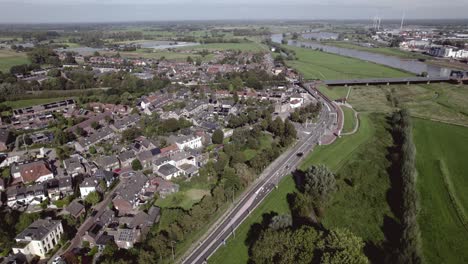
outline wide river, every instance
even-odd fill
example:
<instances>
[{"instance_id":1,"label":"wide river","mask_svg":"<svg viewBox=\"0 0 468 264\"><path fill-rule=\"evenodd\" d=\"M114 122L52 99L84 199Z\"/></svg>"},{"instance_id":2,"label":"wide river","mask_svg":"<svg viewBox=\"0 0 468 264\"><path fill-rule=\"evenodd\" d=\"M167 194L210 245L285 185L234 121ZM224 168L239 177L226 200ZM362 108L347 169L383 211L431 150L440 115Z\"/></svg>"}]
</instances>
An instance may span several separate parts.
<instances>
[{"instance_id":1,"label":"wide river","mask_svg":"<svg viewBox=\"0 0 468 264\"><path fill-rule=\"evenodd\" d=\"M326 52L359 59L376 63L416 74L420 74L423 72L427 72L429 76L434 77L442 76L443 77L447 77L453 69L427 64L418 60L408 59L403 59L396 57L390 56L369 52L320 44L318 43L305 42L293 40L289 40L288 45L299 47L304 47L316 49L321 49ZM283 39L282 34L273 34L271 37L272 41L276 43L281 43L282 39Z\"/></svg>"}]
</instances>

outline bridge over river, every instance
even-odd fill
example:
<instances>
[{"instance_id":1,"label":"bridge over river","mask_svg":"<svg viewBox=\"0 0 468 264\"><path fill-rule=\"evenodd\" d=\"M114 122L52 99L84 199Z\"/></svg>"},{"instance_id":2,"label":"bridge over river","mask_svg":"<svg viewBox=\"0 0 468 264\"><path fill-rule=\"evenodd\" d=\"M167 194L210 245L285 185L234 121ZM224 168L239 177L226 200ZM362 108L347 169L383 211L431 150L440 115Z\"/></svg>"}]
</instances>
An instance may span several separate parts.
<instances>
[{"instance_id":1,"label":"bridge over river","mask_svg":"<svg viewBox=\"0 0 468 264\"><path fill-rule=\"evenodd\" d=\"M379 85L405 84L425 84L446 82L449 83L464 83L468 82L468 77L461 78L453 77L406 77L404 78L382 78L360 79L354 79L332 80L326 80L322 82L328 86L346 86Z\"/></svg>"}]
</instances>

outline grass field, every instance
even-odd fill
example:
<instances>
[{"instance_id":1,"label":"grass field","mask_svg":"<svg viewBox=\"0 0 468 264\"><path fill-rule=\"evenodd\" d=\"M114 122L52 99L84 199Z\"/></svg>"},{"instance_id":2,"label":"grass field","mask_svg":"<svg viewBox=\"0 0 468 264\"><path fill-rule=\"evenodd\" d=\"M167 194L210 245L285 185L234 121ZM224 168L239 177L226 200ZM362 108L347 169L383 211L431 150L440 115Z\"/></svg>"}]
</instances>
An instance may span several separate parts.
<instances>
[{"instance_id":1,"label":"grass field","mask_svg":"<svg viewBox=\"0 0 468 264\"><path fill-rule=\"evenodd\" d=\"M336 198L328 211L330 215L325 220L326 226L345 226L346 224L339 221L339 211L345 210L346 219L354 217L353 221L349 223L357 226L360 235L366 238L381 238L380 226L383 213L388 214L388 208L382 205L385 200L384 193L374 198L374 194L387 187L387 181L378 175L371 173L372 179L385 183L370 193L363 194L362 189L370 187L363 184L356 184L354 189L347 188L346 192L341 196ZM330 146L318 146L303 162L300 168L304 169L315 164L324 164L336 172L343 171L348 164L356 169L356 166L366 166L370 155L376 153L371 151L367 158L361 161L357 160L365 155L372 139L377 140L380 136L376 134L376 122L380 124L382 120L381 116L377 118L368 114L363 114L361 127L356 134L340 138ZM290 213L286 198L288 193L296 191L295 184L293 178L288 176L281 181L278 189L269 194L260 205L245 221L236 231L236 238L230 237L226 245L222 247L209 259L209 263L244 264L248 259L248 247L245 243L250 226L262 222L262 215L269 213L286 214ZM352 207L345 208L348 204L357 205L368 214L359 214L359 210ZM359 203L360 199L371 199L370 203ZM362 183L361 179L356 179L356 183ZM373 172L377 169L366 167ZM361 176L355 172L356 177Z\"/></svg>"},{"instance_id":2,"label":"grass field","mask_svg":"<svg viewBox=\"0 0 468 264\"><path fill-rule=\"evenodd\" d=\"M330 87L330 88L325 85L320 85L316 88L328 97L329 99L334 100L346 97L348 92L348 87Z\"/></svg>"},{"instance_id":3,"label":"grass field","mask_svg":"<svg viewBox=\"0 0 468 264\"><path fill-rule=\"evenodd\" d=\"M329 229L342 228L347 228L353 231L357 235L363 238L365 242L376 245L381 245L385 240L385 232L392 232L384 224L386 218L395 219L387 202L387 193L390 188L390 177L387 170L391 163L387 159L387 149L393 145L393 140L390 133L387 130L385 116L372 114L368 120L366 117L366 123L363 122L363 130L368 136L365 141L358 145L353 152L344 159L341 166L337 168L330 166L337 173L337 183L338 191L334 194L329 206L327 208L322 222L325 227ZM343 153L336 153L337 156L344 155Z\"/></svg>"},{"instance_id":4,"label":"grass field","mask_svg":"<svg viewBox=\"0 0 468 264\"><path fill-rule=\"evenodd\" d=\"M2 104L6 105L14 109L19 108L27 107L35 105L49 103L62 100L64 99L68 99L71 97L56 97L54 98L44 98L32 99L13 101L7 101L0 104Z\"/></svg>"},{"instance_id":5,"label":"grass field","mask_svg":"<svg viewBox=\"0 0 468 264\"><path fill-rule=\"evenodd\" d=\"M381 65L356 59L328 53L317 51L310 49L287 46L287 48L295 51L296 53L297 60L287 61L288 65L296 69L303 74L305 79L335 79L358 78L389 77L397 77L412 76L412 74L404 72Z\"/></svg>"},{"instance_id":6,"label":"grass field","mask_svg":"<svg viewBox=\"0 0 468 264\"><path fill-rule=\"evenodd\" d=\"M418 173L418 179L417 183L420 199L420 207L419 220L423 245L423 250L427 263L468 263L468 230L464 227L459 215L468 212L468 195L467 191L468 181L466 174L468 167L466 160L468 153L468 128L450 125L419 119L414 119L414 137L417 150L416 161ZM447 189L447 181L453 187ZM445 168L440 168L443 163ZM457 206L462 208L457 210Z\"/></svg>"},{"instance_id":7,"label":"grass field","mask_svg":"<svg viewBox=\"0 0 468 264\"><path fill-rule=\"evenodd\" d=\"M5 72L9 72L9 71L12 66L30 63L30 62L25 53L18 53L14 51L8 50L0 49L0 71Z\"/></svg>"},{"instance_id":8,"label":"grass field","mask_svg":"<svg viewBox=\"0 0 468 264\"><path fill-rule=\"evenodd\" d=\"M468 125L468 86L464 85L455 85L440 83L442 84L418 85L372 86L358 86L352 88L348 101L359 112L368 111L386 113L396 110L396 106L408 108L414 116L442 121L452 123ZM395 100L391 98L396 98L397 104L395 106Z\"/></svg>"},{"instance_id":9,"label":"grass field","mask_svg":"<svg viewBox=\"0 0 468 264\"><path fill-rule=\"evenodd\" d=\"M210 182L204 178L200 177L196 177L189 181L184 180L186 179L175 180L176 183L179 184L179 192L172 194L168 196L164 199L157 199L154 205L164 208L175 208L180 207L186 209L190 209L193 205L199 201L206 195L210 195L210 191L212 182Z\"/></svg>"},{"instance_id":10,"label":"grass field","mask_svg":"<svg viewBox=\"0 0 468 264\"><path fill-rule=\"evenodd\" d=\"M267 134L265 134L259 139L260 141L260 150L248 149L246 149L243 151L246 159L247 161L251 159L256 156L257 152L267 148L270 146L271 146L273 139L271 135Z\"/></svg>"},{"instance_id":11,"label":"grass field","mask_svg":"<svg viewBox=\"0 0 468 264\"><path fill-rule=\"evenodd\" d=\"M186 209L190 209L194 204L202 199L205 195L209 195L211 191L204 189L189 189L187 190L182 190L177 193L170 195L164 199L158 199L154 205L158 206L162 208L167 208L180 207Z\"/></svg>"},{"instance_id":12,"label":"grass field","mask_svg":"<svg viewBox=\"0 0 468 264\"><path fill-rule=\"evenodd\" d=\"M212 60L213 56L211 53L204 57L194 54L181 53L176 51L159 50L147 49L139 49L132 52L120 52L120 55L125 58L138 58L153 59L157 60L163 58L163 57L168 60L185 61L189 55L193 59L201 58L204 61ZM110 55L115 55L117 52L100 52L103 54Z\"/></svg>"},{"instance_id":13,"label":"grass field","mask_svg":"<svg viewBox=\"0 0 468 264\"><path fill-rule=\"evenodd\" d=\"M349 42L329 41L324 42L320 42L323 44L339 47L358 50L363 51L380 54L384 55L393 56L406 59L432 59L432 57L420 53L405 51L401 50L397 48L385 47L375 47L377 48L370 47L366 47L355 44Z\"/></svg>"},{"instance_id":14,"label":"grass field","mask_svg":"<svg viewBox=\"0 0 468 264\"><path fill-rule=\"evenodd\" d=\"M268 47L260 43L252 42L248 42L246 43L219 43L205 44L196 46L184 47L179 48L177 49L190 50L201 50L206 49L210 51L214 51L219 50L219 51L228 50L232 50L251 51L255 52L262 51L268 51Z\"/></svg>"},{"instance_id":15,"label":"grass field","mask_svg":"<svg viewBox=\"0 0 468 264\"><path fill-rule=\"evenodd\" d=\"M344 117L344 124L342 132L345 133L347 133L352 132L356 125L356 117L355 117L353 109L350 108L345 106L341 106L342 111L343 109Z\"/></svg>"}]
</instances>

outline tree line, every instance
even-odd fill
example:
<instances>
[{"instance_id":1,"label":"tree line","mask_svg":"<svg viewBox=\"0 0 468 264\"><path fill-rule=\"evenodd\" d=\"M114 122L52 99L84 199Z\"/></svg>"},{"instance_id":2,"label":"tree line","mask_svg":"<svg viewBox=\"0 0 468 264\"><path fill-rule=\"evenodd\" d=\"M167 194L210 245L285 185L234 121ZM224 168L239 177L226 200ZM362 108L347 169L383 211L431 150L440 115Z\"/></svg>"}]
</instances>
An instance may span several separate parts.
<instances>
[{"instance_id":1,"label":"tree line","mask_svg":"<svg viewBox=\"0 0 468 264\"><path fill-rule=\"evenodd\" d=\"M365 244L362 239L347 229L327 229L322 226L319 221L336 188L335 175L324 166L320 165L311 167L305 170L296 172L296 184L299 191L287 195L292 215L278 215L274 213L263 214L263 222L252 225L246 241L249 245L249 263L259 264L268 263L298 263L302 264L317 263L347 263L366 264L368 260L363 251Z\"/></svg>"},{"instance_id":2,"label":"tree line","mask_svg":"<svg viewBox=\"0 0 468 264\"><path fill-rule=\"evenodd\" d=\"M393 137L396 144L397 150L400 153L396 160L397 166L397 170L401 178L400 186L401 190L401 210L399 214L402 231L395 258L398 263L411 263L418 264L424 262L421 246L421 239L417 216L419 208L419 199L416 187L416 169L415 165L416 149L413 140L411 117L408 110L404 109L392 114L391 120Z\"/></svg>"}]
</instances>

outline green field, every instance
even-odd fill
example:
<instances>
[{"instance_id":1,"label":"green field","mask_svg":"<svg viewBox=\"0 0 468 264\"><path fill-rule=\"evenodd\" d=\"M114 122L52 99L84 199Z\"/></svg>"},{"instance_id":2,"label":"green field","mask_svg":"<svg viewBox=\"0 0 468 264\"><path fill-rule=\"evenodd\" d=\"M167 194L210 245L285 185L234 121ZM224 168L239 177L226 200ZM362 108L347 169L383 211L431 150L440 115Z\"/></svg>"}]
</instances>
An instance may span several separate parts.
<instances>
[{"instance_id":1,"label":"green field","mask_svg":"<svg viewBox=\"0 0 468 264\"><path fill-rule=\"evenodd\" d=\"M188 190L180 191L177 193L170 195L164 199L158 199L154 205L164 208L169 208L180 207L186 209L190 209L194 204L202 199L205 195L209 195L211 191L204 189L190 189Z\"/></svg>"},{"instance_id":2,"label":"green field","mask_svg":"<svg viewBox=\"0 0 468 264\"><path fill-rule=\"evenodd\" d=\"M62 100L71 98L73 97L57 97L53 98L44 98L32 99L13 101L8 101L1 103L8 106L14 109L19 108L27 107L40 104L44 104Z\"/></svg>"},{"instance_id":3,"label":"green field","mask_svg":"<svg viewBox=\"0 0 468 264\"><path fill-rule=\"evenodd\" d=\"M320 85L316 88L319 88L317 89L329 98L329 99L334 100L340 99L346 97L348 92L348 87L328 87L325 85Z\"/></svg>"},{"instance_id":4,"label":"green field","mask_svg":"<svg viewBox=\"0 0 468 264\"><path fill-rule=\"evenodd\" d=\"M406 59L432 59L432 57L420 53L401 50L399 48L383 47L366 47L362 46L352 43L348 42L330 41L321 42L321 44L329 45L338 47L358 50L390 56L393 56Z\"/></svg>"},{"instance_id":5,"label":"green field","mask_svg":"<svg viewBox=\"0 0 468 264\"><path fill-rule=\"evenodd\" d=\"M388 186L388 181L379 174L376 175L377 168L372 168L367 161L377 150L365 154L372 145L383 147L373 143L381 137L376 132L385 133L383 127L378 127L382 122L382 116L373 116L363 113L361 126L356 134L340 138L330 146L319 146L310 155L306 157L301 166L302 170L314 164L324 164L337 173L350 167L354 173L353 176L357 178L355 188L345 188L344 193L336 198L326 214L329 214L324 222L328 227L339 226L346 226L346 224L356 224L358 234L366 238L378 240L382 238L380 226L383 214L388 214L389 210L385 203L385 192L378 193ZM295 183L292 177L286 177L280 183L278 189L269 194L256 210L246 219L236 231L236 238L230 237L225 246L221 247L209 260L209 263L236 263L243 264L248 262L248 247L245 242L251 225L262 222L262 215L272 212L279 214L289 214L290 210L287 201L287 194L296 191ZM361 175L357 173L356 166L361 166L372 171L369 177L374 181L361 181ZM345 218L355 218L349 223L340 222L340 210ZM376 188L373 192L361 193L362 188ZM354 210L352 206L357 206L367 214L359 214L359 210ZM371 200L371 203L363 203L359 199ZM384 156L383 151L378 157ZM384 162L379 168L384 167ZM387 135L385 141L389 139ZM367 158L360 161L363 157ZM377 183L381 185L376 187Z\"/></svg>"},{"instance_id":6,"label":"green field","mask_svg":"<svg viewBox=\"0 0 468 264\"><path fill-rule=\"evenodd\" d=\"M417 183L420 200L420 206L419 221L423 245L423 250L427 263L468 263L468 229L463 226L461 219L465 212L465 225L467 220L466 215L468 211L468 195L467 191L468 181L467 175L468 165L466 158L468 154L468 128L450 125L419 119L414 119L414 137L417 150L416 161L418 173L418 179Z\"/></svg>"},{"instance_id":7,"label":"green field","mask_svg":"<svg viewBox=\"0 0 468 264\"><path fill-rule=\"evenodd\" d=\"M454 85L442 83L441 84L419 85L371 86L357 86L352 88L348 101L356 111L363 112L368 111L386 113L393 111L398 107L404 107L408 108L413 116L457 124L468 125L468 86L464 85ZM332 88L345 90L345 87L336 87Z\"/></svg>"},{"instance_id":8,"label":"green field","mask_svg":"<svg viewBox=\"0 0 468 264\"><path fill-rule=\"evenodd\" d=\"M5 73L9 71L12 66L30 63L30 62L25 53L18 53L14 51L8 50L0 49L0 71Z\"/></svg>"},{"instance_id":9,"label":"green field","mask_svg":"<svg viewBox=\"0 0 468 264\"><path fill-rule=\"evenodd\" d=\"M141 58L158 60L164 58L168 60L185 61L189 55L193 59L195 60L200 57L203 61L207 61L213 58L213 54L208 54L207 56L203 57L199 55L187 53L183 53L175 51L162 50L146 49L139 49L132 52L120 52L120 55L125 58ZM117 52L100 52L103 54L111 56L117 54Z\"/></svg>"},{"instance_id":10,"label":"green field","mask_svg":"<svg viewBox=\"0 0 468 264\"><path fill-rule=\"evenodd\" d=\"M329 206L326 209L322 223L327 229L347 228L357 235L363 238L366 243L377 245L382 245L385 241L385 233L392 232L384 223L385 218L395 219L387 202L387 193L390 188L390 176L387 170L391 162L387 160L388 148L393 145L393 140L391 135L388 131L385 116L381 115L371 114L369 118L363 118L364 121L360 133L367 133L367 139L360 144L356 146L354 151L349 155L345 155L345 153L336 153L337 157L342 155L345 157L342 162L338 167L330 166L337 174L337 179L338 191L334 194ZM359 142L352 142L356 144Z\"/></svg>"},{"instance_id":11,"label":"green field","mask_svg":"<svg viewBox=\"0 0 468 264\"><path fill-rule=\"evenodd\" d=\"M260 143L260 148L259 150L251 149L247 149L243 150L245 157L245 158L247 161L255 157L258 151L262 151L262 150L267 148L271 146L273 141L273 140L272 136L268 134L265 134L259 139Z\"/></svg>"},{"instance_id":12,"label":"green field","mask_svg":"<svg viewBox=\"0 0 468 264\"><path fill-rule=\"evenodd\" d=\"M232 50L251 51L255 52L264 51L268 51L268 47L262 44L254 42L248 42L246 43L220 43L204 44L196 46L178 48L178 49L183 50L201 50L206 49L210 51L217 51Z\"/></svg>"},{"instance_id":13,"label":"green field","mask_svg":"<svg viewBox=\"0 0 468 264\"><path fill-rule=\"evenodd\" d=\"M399 70L390 68L385 66L365 61L356 59L318 51L310 49L287 46L287 48L296 51L297 60L286 61L288 65L296 69L303 74L305 79L319 79L323 80L328 79L363 78L384 77L399 77L412 76L412 74L403 72Z\"/></svg>"},{"instance_id":14,"label":"green field","mask_svg":"<svg viewBox=\"0 0 468 264\"><path fill-rule=\"evenodd\" d=\"M350 108L345 106L341 106L342 111L343 109L344 117L344 124L343 128L342 133L348 133L353 131L356 125L356 118L353 109Z\"/></svg>"}]
</instances>

